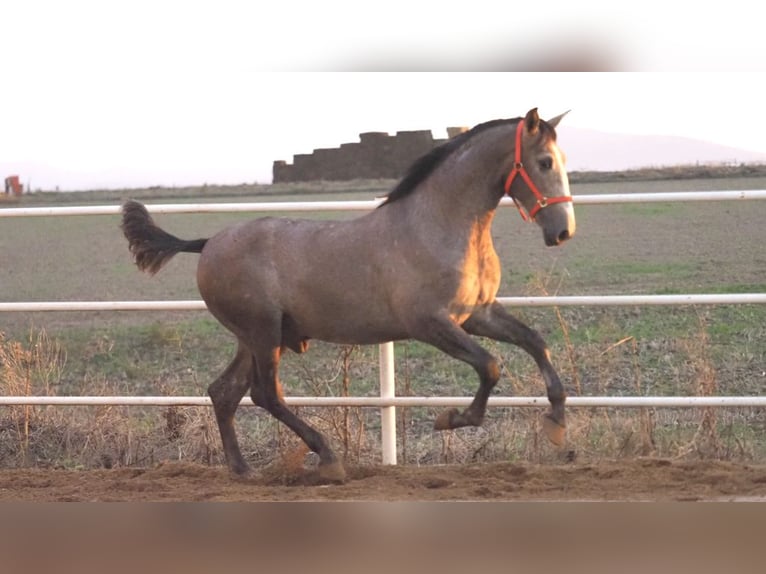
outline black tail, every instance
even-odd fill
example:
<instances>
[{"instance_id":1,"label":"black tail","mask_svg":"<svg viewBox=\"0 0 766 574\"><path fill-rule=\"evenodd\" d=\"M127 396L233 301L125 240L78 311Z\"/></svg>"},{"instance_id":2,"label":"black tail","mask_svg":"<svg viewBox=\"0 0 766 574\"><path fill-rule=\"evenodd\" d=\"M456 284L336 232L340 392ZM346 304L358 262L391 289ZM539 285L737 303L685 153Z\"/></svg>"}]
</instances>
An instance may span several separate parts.
<instances>
[{"instance_id":1,"label":"black tail","mask_svg":"<svg viewBox=\"0 0 766 574\"><path fill-rule=\"evenodd\" d=\"M180 252L186 252L201 253L208 239L200 239L189 241L182 240L160 229L154 222L143 204L129 199L122 207L122 221L121 228L129 243L129 248L139 269L153 275L157 272L176 254Z\"/></svg>"}]
</instances>

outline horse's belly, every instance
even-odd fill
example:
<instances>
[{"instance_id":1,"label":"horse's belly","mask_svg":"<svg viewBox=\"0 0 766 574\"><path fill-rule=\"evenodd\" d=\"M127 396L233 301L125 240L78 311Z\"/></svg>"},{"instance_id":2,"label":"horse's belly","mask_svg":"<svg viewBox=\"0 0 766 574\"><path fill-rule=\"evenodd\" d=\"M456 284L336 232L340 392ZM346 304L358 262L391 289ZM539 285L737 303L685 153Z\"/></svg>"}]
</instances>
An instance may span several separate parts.
<instances>
[{"instance_id":1,"label":"horse's belly","mask_svg":"<svg viewBox=\"0 0 766 574\"><path fill-rule=\"evenodd\" d=\"M392 321L380 321L362 312L353 315L349 313L339 316L328 316L322 319L297 321L297 332L301 333L303 337L339 344L356 344L360 345L375 344L407 338L407 333L403 328Z\"/></svg>"}]
</instances>

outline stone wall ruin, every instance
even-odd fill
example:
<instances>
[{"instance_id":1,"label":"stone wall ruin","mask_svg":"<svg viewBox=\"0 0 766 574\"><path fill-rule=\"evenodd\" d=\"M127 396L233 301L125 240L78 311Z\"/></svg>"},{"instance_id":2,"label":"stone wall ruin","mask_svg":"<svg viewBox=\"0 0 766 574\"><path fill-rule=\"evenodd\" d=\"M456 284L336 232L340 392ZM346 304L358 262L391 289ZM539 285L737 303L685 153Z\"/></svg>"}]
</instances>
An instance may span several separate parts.
<instances>
[{"instance_id":1,"label":"stone wall ruin","mask_svg":"<svg viewBox=\"0 0 766 574\"><path fill-rule=\"evenodd\" d=\"M418 130L416 131L398 131L394 137L384 132L371 132L361 133L359 142L341 144L339 148L316 149L310 154L298 154L293 156L293 163L289 164L283 160L273 161L273 183L312 181L343 181L357 179L400 179L416 159L447 140L433 138L431 130ZM459 134L466 128L447 128L449 138Z\"/></svg>"}]
</instances>

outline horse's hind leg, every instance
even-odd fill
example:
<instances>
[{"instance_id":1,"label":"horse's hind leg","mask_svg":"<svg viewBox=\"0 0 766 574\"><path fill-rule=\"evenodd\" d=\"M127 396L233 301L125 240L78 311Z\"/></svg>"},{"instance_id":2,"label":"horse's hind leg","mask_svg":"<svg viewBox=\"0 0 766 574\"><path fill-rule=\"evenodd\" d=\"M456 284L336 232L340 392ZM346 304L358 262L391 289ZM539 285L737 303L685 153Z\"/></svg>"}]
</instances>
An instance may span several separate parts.
<instances>
[{"instance_id":1,"label":"horse's hind leg","mask_svg":"<svg viewBox=\"0 0 766 574\"><path fill-rule=\"evenodd\" d=\"M208 393L212 401L227 463L231 471L241 476L248 472L249 468L241 453L233 423L236 410L242 398L248 390L252 376L253 366L252 357L247 349L240 345L235 357L226 369L208 388Z\"/></svg>"},{"instance_id":2,"label":"horse's hind leg","mask_svg":"<svg viewBox=\"0 0 766 574\"><path fill-rule=\"evenodd\" d=\"M289 409L283 399L278 379L278 369L281 352L280 346L269 346L257 343L254 347L254 354L256 361L256 376L252 381L251 395L254 402L265 409L278 420L283 423L300 437L310 449L318 454L320 459L319 468L320 477L327 481L342 482L345 478L345 470L328 444L324 436L305 422Z\"/></svg>"},{"instance_id":3,"label":"horse's hind leg","mask_svg":"<svg viewBox=\"0 0 766 574\"><path fill-rule=\"evenodd\" d=\"M494 301L491 305L478 309L462 326L468 333L518 345L533 357L545 381L548 398L551 404L551 411L544 416L543 426L547 436L556 445L563 444L565 437L565 403L566 393L557 373L551 363L550 353L544 340L538 333L515 318L498 303Z\"/></svg>"}]
</instances>

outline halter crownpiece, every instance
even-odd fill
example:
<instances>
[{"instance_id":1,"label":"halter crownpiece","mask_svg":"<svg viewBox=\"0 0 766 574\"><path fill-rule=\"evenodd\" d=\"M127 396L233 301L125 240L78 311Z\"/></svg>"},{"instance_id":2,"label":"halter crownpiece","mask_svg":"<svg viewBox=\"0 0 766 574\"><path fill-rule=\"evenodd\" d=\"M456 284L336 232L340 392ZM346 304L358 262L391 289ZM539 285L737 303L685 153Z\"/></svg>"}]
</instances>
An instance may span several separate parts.
<instances>
[{"instance_id":1,"label":"halter crownpiece","mask_svg":"<svg viewBox=\"0 0 766 574\"><path fill-rule=\"evenodd\" d=\"M518 122L516 133L514 165L507 178L504 187L505 194L511 197L518 209L521 216L524 221L534 220L537 213L542 209L552 204L572 201L572 196L564 196L549 198L545 197L539 190L530 177L521 160L521 144L524 120ZM536 199L536 204L529 213L525 213L524 208L516 198L510 194L510 188L517 175L520 175L525 182Z\"/></svg>"}]
</instances>

